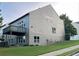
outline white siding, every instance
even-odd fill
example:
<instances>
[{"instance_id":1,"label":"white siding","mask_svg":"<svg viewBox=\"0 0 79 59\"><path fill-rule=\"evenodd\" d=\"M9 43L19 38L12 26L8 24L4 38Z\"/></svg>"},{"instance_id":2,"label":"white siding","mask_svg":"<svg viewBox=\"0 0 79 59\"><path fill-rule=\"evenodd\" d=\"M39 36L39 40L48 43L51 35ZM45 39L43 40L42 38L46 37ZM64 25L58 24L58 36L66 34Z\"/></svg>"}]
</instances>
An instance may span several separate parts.
<instances>
[{"instance_id":1,"label":"white siding","mask_svg":"<svg viewBox=\"0 0 79 59\"><path fill-rule=\"evenodd\" d=\"M29 22L29 44L31 45L32 44L36 45L37 43L34 43L34 36L39 36L40 38L40 42L38 44L41 45L46 45L47 43L46 39L47 40L49 40L47 41L52 43L58 41L64 40L64 25L62 20L60 20L60 19L56 13L50 5L45 7L44 7L31 12L30 11ZM52 33L52 27L56 28L56 33Z\"/></svg>"}]
</instances>

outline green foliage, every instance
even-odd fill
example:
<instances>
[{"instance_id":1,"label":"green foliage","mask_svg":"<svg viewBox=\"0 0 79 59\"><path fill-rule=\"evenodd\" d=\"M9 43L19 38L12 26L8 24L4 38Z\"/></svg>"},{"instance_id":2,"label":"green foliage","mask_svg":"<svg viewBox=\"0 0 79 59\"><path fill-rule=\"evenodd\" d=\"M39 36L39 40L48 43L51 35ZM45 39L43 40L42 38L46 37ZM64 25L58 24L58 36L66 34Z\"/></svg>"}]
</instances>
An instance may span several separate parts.
<instances>
[{"instance_id":1,"label":"green foliage","mask_svg":"<svg viewBox=\"0 0 79 59\"><path fill-rule=\"evenodd\" d=\"M77 34L77 32L76 28L73 28L75 27L71 24L72 22L69 18L69 17L65 15L67 14L62 14L61 16L60 14L60 18L64 21L65 31L65 39L68 40L71 38L69 37Z\"/></svg>"},{"instance_id":2,"label":"green foliage","mask_svg":"<svg viewBox=\"0 0 79 59\"><path fill-rule=\"evenodd\" d=\"M0 28L2 25L3 17L2 17L0 12ZM1 9L0 11L1 12Z\"/></svg>"},{"instance_id":3,"label":"green foliage","mask_svg":"<svg viewBox=\"0 0 79 59\"><path fill-rule=\"evenodd\" d=\"M79 52L79 48L75 49L72 50L59 55L57 56L71 56Z\"/></svg>"}]
</instances>

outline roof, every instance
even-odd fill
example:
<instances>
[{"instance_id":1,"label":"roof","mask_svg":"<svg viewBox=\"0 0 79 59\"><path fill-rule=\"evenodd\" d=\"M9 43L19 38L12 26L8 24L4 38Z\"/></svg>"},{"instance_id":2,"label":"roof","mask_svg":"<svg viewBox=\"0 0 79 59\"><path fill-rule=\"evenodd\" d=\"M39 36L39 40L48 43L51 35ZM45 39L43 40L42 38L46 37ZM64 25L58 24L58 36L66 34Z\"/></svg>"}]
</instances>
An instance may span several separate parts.
<instances>
[{"instance_id":1,"label":"roof","mask_svg":"<svg viewBox=\"0 0 79 59\"><path fill-rule=\"evenodd\" d=\"M0 27L0 28L4 27L6 24L5 24Z\"/></svg>"},{"instance_id":2,"label":"roof","mask_svg":"<svg viewBox=\"0 0 79 59\"><path fill-rule=\"evenodd\" d=\"M30 14L28 13L24 15L13 21L9 23L9 25L19 20L28 15Z\"/></svg>"}]
</instances>

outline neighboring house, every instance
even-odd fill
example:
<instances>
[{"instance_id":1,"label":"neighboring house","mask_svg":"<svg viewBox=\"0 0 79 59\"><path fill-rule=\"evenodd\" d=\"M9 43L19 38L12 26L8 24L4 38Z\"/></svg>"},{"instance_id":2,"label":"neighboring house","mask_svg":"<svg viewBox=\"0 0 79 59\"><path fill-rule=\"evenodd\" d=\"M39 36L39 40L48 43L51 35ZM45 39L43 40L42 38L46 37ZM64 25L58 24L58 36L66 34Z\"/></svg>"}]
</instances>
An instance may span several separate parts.
<instances>
[{"instance_id":1,"label":"neighboring house","mask_svg":"<svg viewBox=\"0 0 79 59\"><path fill-rule=\"evenodd\" d=\"M71 35L70 40L79 40L79 22L73 22L72 24L77 30L77 35L72 36Z\"/></svg>"},{"instance_id":2,"label":"neighboring house","mask_svg":"<svg viewBox=\"0 0 79 59\"><path fill-rule=\"evenodd\" d=\"M55 11L52 7L51 5L47 5L49 6L42 7L33 11L30 12L17 19L12 22L8 24L9 26L3 29L3 39L4 37L5 41L8 41L9 45L25 45L23 44L30 45L46 45L61 41L65 40L64 39L65 32L64 31L64 25L63 20L61 20Z\"/></svg>"}]
</instances>

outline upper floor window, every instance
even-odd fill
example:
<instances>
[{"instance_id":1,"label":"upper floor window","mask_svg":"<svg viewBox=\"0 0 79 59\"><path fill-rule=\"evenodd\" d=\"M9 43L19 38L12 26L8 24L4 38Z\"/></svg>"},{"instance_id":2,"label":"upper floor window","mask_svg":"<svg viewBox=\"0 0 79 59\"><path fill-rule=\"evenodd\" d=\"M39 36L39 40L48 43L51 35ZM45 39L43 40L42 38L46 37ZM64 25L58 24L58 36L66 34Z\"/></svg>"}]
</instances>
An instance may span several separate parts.
<instances>
[{"instance_id":1,"label":"upper floor window","mask_svg":"<svg viewBox=\"0 0 79 59\"><path fill-rule=\"evenodd\" d=\"M21 22L20 23L21 25Z\"/></svg>"},{"instance_id":2,"label":"upper floor window","mask_svg":"<svg viewBox=\"0 0 79 59\"><path fill-rule=\"evenodd\" d=\"M20 26L24 27L23 24Z\"/></svg>"},{"instance_id":3,"label":"upper floor window","mask_svg":"<svg viewBox=\"0 0 79 59\"><path fill-rule=\"evenodd\" d=\"M20 23L16 23L19 25L23 23L23 21L18 22Z\"/></svg>"},{"instance_id":4,"label":"upper floor window","mask_svg":"<svg viewBox=\"0 0 79 59\"><path fill-rule=\"evenodd\" d=\"M56 33L56 28L52 27L52 33Z\"/></svg>"},{"instance_id":5,"label":"upper floor window","mask_svg":"<svg viewBox=\"0 0 79 59\"><path fill-rule=\"evenodd\" d=\"M23 21L22 22L23 24Z\"/></svg>"}]
</instances>

